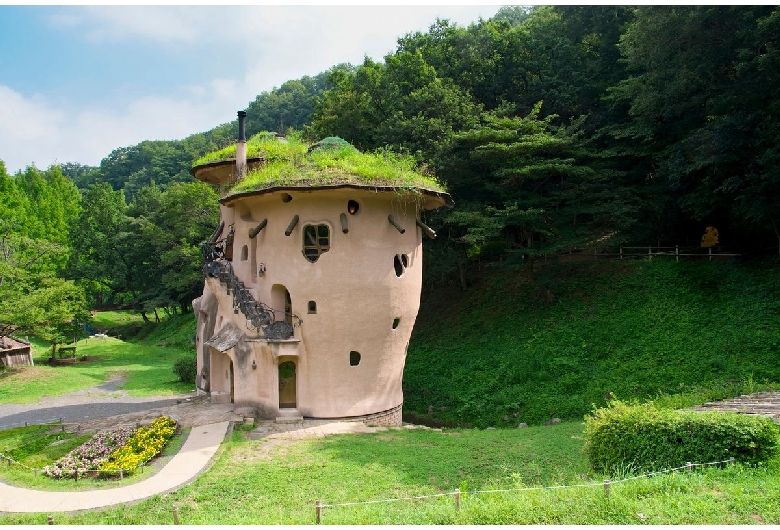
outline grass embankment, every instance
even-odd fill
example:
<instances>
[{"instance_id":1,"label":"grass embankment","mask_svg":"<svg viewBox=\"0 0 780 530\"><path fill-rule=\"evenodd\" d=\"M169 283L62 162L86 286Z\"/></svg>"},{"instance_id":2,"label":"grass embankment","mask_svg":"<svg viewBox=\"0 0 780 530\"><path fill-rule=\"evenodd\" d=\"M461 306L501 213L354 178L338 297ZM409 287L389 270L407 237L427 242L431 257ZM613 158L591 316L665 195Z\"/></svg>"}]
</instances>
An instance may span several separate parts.
<instances>
[{"instance_id":1,"label":"grass embankment","mask_svg":"<svg viewBox=\"0 0 780 530\"><path fill-rule=\"evenodd\" d=\"M676 262L671 258L651 261L609 261L548 264L541 267L532 282L524 271L500 268L476 281L466 292L441 290L423 302L408 353L404 378L405 411L416 411L420 416L459 424L515 426L520 422L536 425L554 417L579 419L595 405L604 406L609 392L621 399L660 400L666 405L683 407L754 391L780 381L780 280L776 264L746 265L735 262Z\"/></svg>"},{"instance_id":2,"label":"grass embankment","mask_svg":"<svg viewBox=\"0 0 780 530\"><path fill-rule=\"evenodd\" d=\"M696 472L657 476L612 485L609 497L605 497L601 476L591 474L582 455L581 422L572 422L549 427L507 430L393 430L370 435L345 435L280 443L247 440L240 429L225 443L213 467L191 484L163 496L157 496L135 504L82 513L52 514L56 524L172 524L174 505L178 508L182 524L314 524L316 501L333 504L451 493L457 488L467 491L592 484L588 487L495 493L463 493L459 513L451 495L427 499L322 508L322 524L717 524L780 523L780 476L777 463L758 469L735 465L724 469L704 468ZM47 512L36 514L3 514L4 524L45 524Z\"/></svg>"},{"instance_id":3,"label":"grass embankment","mask_svg":"<svg viewBox=\"0 0 780 530\"><path fill-rule=\"evenodd\" d=\"M77 359L87 356L88 360L71 365L51 367L45 363L52 349L40 343L35 343L34 354L35 367L14 368L0 372L0 404L9 403L20 404L34 402L44 396L55 396L99 385L113 377L127 378L121 387L133 396L166 395L184 394L192 390L192 385L179 382L171 367L180 358L192 354L190 343L195 333L195 320L191 314L173 316L163 319L160 324L144 323L139 315L124 311L97 313L93 321L93 329L109 332L109 337L82 339L75 343ZM126 337L135 334L133 342L117 339L117 335Z\"/></svg>"}]
</instances>

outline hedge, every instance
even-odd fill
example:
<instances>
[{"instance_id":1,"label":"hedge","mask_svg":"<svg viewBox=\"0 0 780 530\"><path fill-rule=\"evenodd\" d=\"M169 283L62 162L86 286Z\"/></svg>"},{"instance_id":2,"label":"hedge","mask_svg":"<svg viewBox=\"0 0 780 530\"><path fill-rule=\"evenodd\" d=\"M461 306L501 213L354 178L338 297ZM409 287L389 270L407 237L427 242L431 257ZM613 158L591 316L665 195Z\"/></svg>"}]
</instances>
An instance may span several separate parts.
<instances>
[{"instance_id":1,"label":"hedge","mask_svg":"<svg viewBox=\"0 0 780 530\"><path fill-rule=\"evenodd\" d=\"M173 367L173 371L179 378L181 382L186 383L194 384L196 379L197 369L197 358L194 356L187 356L189 357L181 358L176 361Z\"/></svg>"},{"instance_id":2,"label":"hedge","mask_svg":"<svg viewBox=\"0 0 780 530\"><path fill-rule=\"evenodd\" d=\"M688 462L701 463L724 461L732 457L737 461L752 464L764 463L780 454L780 430L769 418L743 415L732 412L703 412L685 411L655 408L652 404L631 405L615 400L606 408L596 409L586 417L584 452L595 472L613 473L629 469L635 471L656 471L682 466Z\"/></svg>"}]
</instances>

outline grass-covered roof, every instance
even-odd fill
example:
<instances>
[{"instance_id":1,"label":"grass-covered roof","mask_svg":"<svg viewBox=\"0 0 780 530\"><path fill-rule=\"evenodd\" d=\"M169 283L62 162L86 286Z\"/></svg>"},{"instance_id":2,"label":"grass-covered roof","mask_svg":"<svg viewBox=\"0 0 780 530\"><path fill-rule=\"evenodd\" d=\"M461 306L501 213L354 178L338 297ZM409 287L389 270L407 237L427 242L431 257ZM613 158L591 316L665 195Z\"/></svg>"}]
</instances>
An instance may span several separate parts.
<instances>
[{"instance_id":1,"label":"grass-covered roof","mask_svg":"<svg viewBox=\"0 0 780 530\"><path fill-rule=\"evenodd\" d=\"M347 185L389 187L401 189L416 189L438 193L446 193L445 188L432 176L425 174L418 169L413 158L388 152L362 153L340 138L330 137L313 144L303 141L299 135L293 134L285 139L278 138L272 133L260 133L247 140L247 158L263 158L265 163L250 170L243 179L233 185L229 192L230 195L281 187L314 187L336 185ZM237 148L233 145L198 159L194 167L235 158Z\"/></svg>"}]
</instances>

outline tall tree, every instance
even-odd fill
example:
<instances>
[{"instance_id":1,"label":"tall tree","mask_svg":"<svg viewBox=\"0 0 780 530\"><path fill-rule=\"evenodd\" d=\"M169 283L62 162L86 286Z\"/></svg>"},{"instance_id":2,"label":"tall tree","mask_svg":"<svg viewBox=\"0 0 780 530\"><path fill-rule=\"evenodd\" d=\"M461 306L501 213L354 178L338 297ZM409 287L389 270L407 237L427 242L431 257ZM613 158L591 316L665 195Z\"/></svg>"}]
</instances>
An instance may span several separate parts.
<instances>
[{"instance_id":1,"label":"tall tree","mask_svg":"<svg viewBox=\"0 0 780 530\"><path fill-rule=\"evenodd\" d=\"M461 240L471 246L473 256L498 240L506 250L516 249L529 256L583 246L606 245L626 236L632 224L632 207L634 200L630 189L623 184L621 173L604 167L596 153L588 151L579 134L581 123L576 122L567 127L553 126L556 115L540 116L542 104L538 103L528 116L504 116L499 113L485 113L480 127L455 135L451 144L440 156L440 173L448 175L448 185L453 195L468 198L466 204L448 216L447 223L463 228Z\"/></svg>"},{"instance_id":2,"label":"tall tree","mask_svg":"<svg viewBox=\"0 0 780 530\"><path fill-rule=\"evenodd\" d=\"M73 220L70 231L70 243L72 251L68 269L68 275L83 285L96 305L99 306L128 290L128 256L121 244L123 235L127 230L128 220L126 214L127 208L122 190L114 191L108 182L99 182L83 192L83 202L85 206L78 218Z\"/></svg>"},{"instance_id":3,"label":"tall tree","mask_svg":"<svg viewBox=\"0 0 780 530\"><path fill-rule=\"evenodd\" d=\"M777 167L777 124L780 120L780 78L778 41L780 34L780 8L773 6L642 6L621 40L620 48L631 75L613 88L612 101L629 109L624 122L611 128L614 138L637 144L654 169L652 177L665 185L664 191L675 203L684 217L677 224L689 219L698 223L700 228L711 223L720 225L722 235L740 225L755 234L770 231L773 225L780 244L779 205L774 198L780 195ZM732 232L730 244L737 241Z\"/></svg>"}]
</instances>

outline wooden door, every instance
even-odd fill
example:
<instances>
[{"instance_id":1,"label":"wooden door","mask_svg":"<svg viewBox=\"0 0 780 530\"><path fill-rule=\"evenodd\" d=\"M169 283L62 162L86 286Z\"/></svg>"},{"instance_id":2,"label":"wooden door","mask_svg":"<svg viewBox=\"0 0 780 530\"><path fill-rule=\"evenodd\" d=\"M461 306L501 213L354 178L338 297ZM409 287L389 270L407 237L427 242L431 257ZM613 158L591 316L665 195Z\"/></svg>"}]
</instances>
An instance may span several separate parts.
<instances>
[{"instance_id":1,"label":"wooden door","mask_svg":"<svg viewBox=\"0 0 780 530\"><path fill-rule=\"evenodd\" d=\"M294 408L297 406L296 401L296 364L290 360L279 365L279 408Z\"/></svg>"},{"instance_id":2,"label":"wooden door","mask_svg":"<svg viewBox=\"0 0 780 530\"><path fill-rule=\"evenodd\" d=\"M230 403L234 403L234 369L232 359L230 362L229 373L230 395Z\"/></svg>"}]
</instances>

